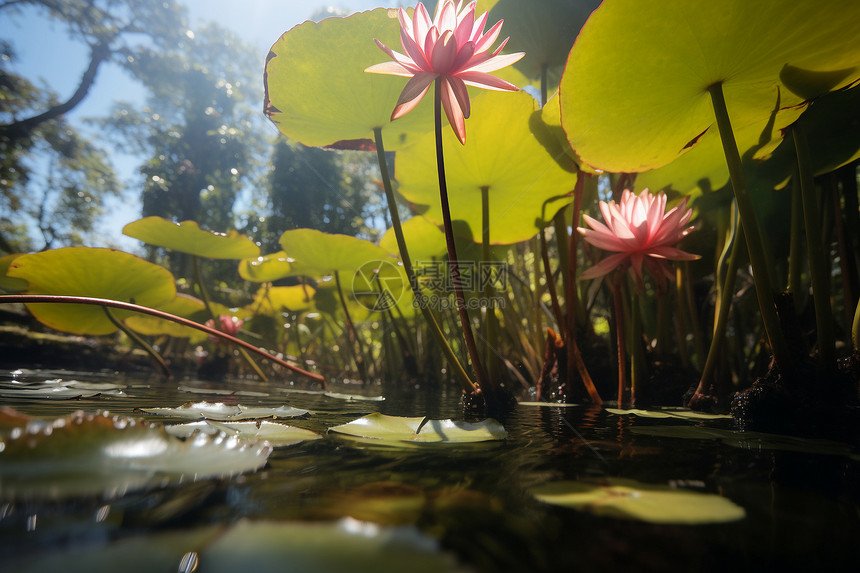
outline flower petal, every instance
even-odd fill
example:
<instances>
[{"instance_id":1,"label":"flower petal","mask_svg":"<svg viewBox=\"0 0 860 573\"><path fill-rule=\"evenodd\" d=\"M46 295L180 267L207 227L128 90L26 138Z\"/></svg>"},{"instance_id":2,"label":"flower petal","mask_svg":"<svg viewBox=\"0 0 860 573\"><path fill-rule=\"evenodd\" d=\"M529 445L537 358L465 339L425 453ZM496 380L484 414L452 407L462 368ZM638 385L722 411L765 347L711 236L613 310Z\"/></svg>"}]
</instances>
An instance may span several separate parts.
<instances>
[{"instance_id":1,"label":"flower petal","mask_svg":"<svg viewBox=\"0 0 860 573\"><path fill-rule=\"evenodd\" d=\"M416 107L427 92L434 79L437 77L436 74L422 72L417 74L411 78L402 91L391 117L391 120L401 117Z\"/></svg>"},{"instance_id":2,"label":"flower petal","mask_svg":"<svg viewBox=\"0 0 860 573\"><path fill-rule=\"evenodd\" d=\"M468 85L480 88L497 91L519 91L518 87L506 81L491 75L485 73L472 71L467 71L454 74Z\"/></svg>"},{"instance_id":3,"label":"flower petal","mask_svg":"<svg viewBox=\"0 0 860 573\"><path fill-rule=\"evenodd\" d=\"M452 70L452 66L457 56L457 43L453 36L453 32L446 30L434 45L430 63L432 71L443 74L447 74Z\"/></svg>"},{"instance_id":4,"label":"flower petal","mask_svg":"<svg viewBox=\"0 0 860 573\"><path fill-rule=\"evenodd\" d=\"M616 254L605 258L581 274L578 278L585 280L600 277L610 273L622 266L627 262L628 256L627 254Z\"/></svg>"},{"instance_id":5,"label":"flower petal","mask_svg":"<svg viewBox=\"0 0 860 573\"><path fill-rule=\"evenodd\" d=\"M465 145L465 120L463 111L460 106L455 90L452 85L449 78L444 76L441 80L441 101L449 122L457 137L461 144Z\"/></svg>"},{"instance_id":6,"label":"flower petal","mask_svg":"<svg viewBox=\"0 0 860 573\"><path fill-rule=\"evenodd\" d=\"M367 68L364 71L368 73L375 73L393 75L404 77L412 77L415 73L398 63L393 61L389 61L374 65Z\"/></svg>"}]
</instances>

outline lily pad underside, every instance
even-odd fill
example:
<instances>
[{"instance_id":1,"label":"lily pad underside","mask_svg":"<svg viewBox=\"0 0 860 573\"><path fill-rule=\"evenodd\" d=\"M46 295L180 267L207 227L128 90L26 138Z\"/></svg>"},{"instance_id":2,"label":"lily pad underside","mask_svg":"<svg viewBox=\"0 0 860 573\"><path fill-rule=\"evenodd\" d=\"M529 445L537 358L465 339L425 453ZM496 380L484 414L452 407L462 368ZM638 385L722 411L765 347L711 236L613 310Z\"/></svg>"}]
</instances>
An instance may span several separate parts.
<instances>
[{"instance_id":1,"label":"lily pad underside","mask_svg":"<svg viewBox=\"0 0 860 573\"><path fill-rule=\"evenodd\" d=\"M666 165L696 145L701 136L716 128L708 88L721 83L733 127L737 131L770 116L775 100L780 97L780 112L775 119L776 132L794 121L806 101L855 82L860 74L860 4L854 0L836 0L820 3L775 0L764 2L729 0L718 2L607 0L588 19L571 51L560 86L562 122L571 145L588 165L614 172L638 172Z\"/></svg>"},{"instance_id":2,"label":"lily pad underside","mask_svg":"<svg viewBox=\"0 0 860 573\"><path fill-rule=\"evenodd\" d=\"M123 234L140 240L148 244L166 248L175 251L211 259L245 259L259 256L261 250L250 238L233 230L223 233L202 230L196 221L184 221L178 224L156 216L150 216L127 224L123 229Z\"/></svg>"}]
</instances>

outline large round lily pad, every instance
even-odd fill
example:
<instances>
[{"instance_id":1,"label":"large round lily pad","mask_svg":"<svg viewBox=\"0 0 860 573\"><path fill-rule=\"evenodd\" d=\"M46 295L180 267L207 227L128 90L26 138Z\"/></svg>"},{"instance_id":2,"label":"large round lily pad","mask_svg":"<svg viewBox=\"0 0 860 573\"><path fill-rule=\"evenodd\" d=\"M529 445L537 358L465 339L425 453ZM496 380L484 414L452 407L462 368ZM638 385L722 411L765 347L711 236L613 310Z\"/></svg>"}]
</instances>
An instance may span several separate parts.
<instances>
[{"instance_id":1,"label":"large round lily pad","mask_svg":"<svg viewBox=\"0 0 860 573\"><path fill-rule=\"evenodd\" d=\"M125 252L101 248L71 247L23 255L15 259L6 274L29 282L28 294L40 294L94 297L134 303L152 308L158 308L172 300L176 294L174 277L167 269ZM87 305L34 303L26 305L38 320L52 328L70 333L100 335L114 333L117 329L99 306ZM113 311L117 317L130 316L128 311Z\"/></svg>"},{"instance_id":2,"label":"large round lily pad","mask_svg":"<svg viewBox=\"0 0 860 573\"><path fill-rule=\"evenodd\" d=\"M302 275L316 278L332 274L336 271L343 273L353 273L366 264L375 262L394 261L391 255L384 249L368 241L345 235L326 233L312 229L296 229L284 232L280 238L280 244L291 260L290 275L295 276Z\"/></svg>"},{"instance_id":3,"label":"large round lily pad","mask_svg":"<svg viewBox=\"0 0 860 573\"><path fill-rule=\"evenodd\" d=\"M187 438L192 437L197 433L216 435L220 433L245 439L258 440L264 440L274 447L284 447L297 444L305 441L319 439L323 436L312 431L277 422L262 421L232 422L219 422L207 420L166 426L165 428L168 433L175 436Z\"/></svg>"},{"instance_id":4,"label":"large round lily pad","mask_svg":"<svg viewBox=\"0 0 860 573\"><path fill-rule=\"evenodd\" d=\"M425 217L421 216L416 216L402 223L403 236L413 264L441 260L447 253L444 233L438 226ZM379 245L391 254L399 256L399 250L393 228L389 228L380 240Z\"/></svg>"},{"instance_id":5,"label":"large round lily pad","mask_svg":"<svg viewBox=\"0 0 860 573\"><path fill-rule=\"evenodd\" d=\"M583 161L595 167L616 172L637 172L666 165L697 143L699 136L716 128L708 87L721 82L734 129L739 130L770 115L778 96L781 110L774 123L777 131L795 120L800 104L811 98L850 84L860 75L860 4L854 0L834 0L822 3L775 0L764 2L729 0L718 2L607 0L589 17L572 49L560 84L562 121L570 141Z\"/></svg>"},{"instance_id":6,"label":"large round lily pad","mask_svg":"<svg viewBox=\"0 0 860 573\"><path fill-rule=\"evenodd\" d=\"M125 321L126 326L139 333L150 336L167 335L179 338L187 338L193 343L204 340L208 335L197 329L175 323L175 322L143 314L129 316ZM205 313L205 305L203 301L186 294L178 293L175 298L157 309L181 317L190 318L194 315Z\"/></svg>"},{"instance_id":7,"label":"large round lily pad","mask_svg":"<svg viewBox=\"0 0 860 573\"><path fill-rule=\"evenodd\" d=\"M330 431L356 437L377 439L389 442L439 442L468 443L501 440L506 439L507 433L501 424L493 419L489 418L477 423L472 423L449 420L426 420L421 417L400 417L374 413L341 425L329 428Z\"/></svg>"},{"instance_id":8,"label":"large round lily pad","mask_svg":"<svg viewBox=\"0 0 860 573\"><path fill-rule=\"evenodd\" d=\"M84 496L116 497L131 490L180 482L184 479L201 479L234 475L258 469L266 463L271 447L265 442L247 441L236 438L198 434L186 442L171 436L161 427L130 418L112 416L106 413L90 414L78 412L52 420L23 419L20 423L7 410L2 417L0 429L0 499L7 500L61 499Z\"/></svg>"},{"instance_id":9,"label":"large round lily pad","mask_svg":"<svg viewBox=\"0 0 860 573\"><path fill-rule=\"evenodd\" d=\"M324 146L335 145L342 148L366 148L372 144L375 127L383 130L387 148L395 149L411 134L432 130L432 105L421 106L394 122L390 122L390 116L406 81L376 74L364 73L365 69L389 58L375 43L374 38L389 46L399 46L400 27L396 11L381 8L343 18L328 18L318 23L308 21L289 30L272 46L266 66L267 114L287 137L309 146Z\"/></svg>"},{"instance_id":10,"label":"large round lily pad","mask_svg":"<svg viewBox=\"0 0 860 573\"><path fill-rule=\"evenodd\" d=\"M155 415L186 419L226 421L254 420L268 418L286 418L299 417L309 414L307 410L292 407L285 405L273 408L267 407L248 407L240 404L232 405L223 403L199 402L195 403L187 403L175 408L167 407L161 407L141 408L142 412Z\"/></svg>"},{"instance_id":11,"label":"large round lily pad","mask_svg":"<svg viewBox=\"0 0 860 573\"><path fill-rule=\"evenodd\" d=\"M220 233L202 230L195 221L184 221L178 224L156 216L150 216L127 224L123 229L124 234L152 245L211 259L246 259L256 257L260 254L259 246L246 236L235 231Z\"/></svg>"},{"instance_id":12,"label":"large round lily pad","mask_svg":"<svg viewBox=\"0 0 860 573\"><path fill-rule=\"evenodd\" d=\"M475 242L480 242L482 233L482 188L488 188L490 207L489 217L491 242L495 244L510 244L529 239L571 200L566 195L574 188L576 176L562 169L530 131L530 118L538 108L537 102L528 93L485 92L473 98L469 129L469 140L464 147L449 130L443 134L448 191L452 219L466 222ZM431 133L399 153L397 159L397 178L401 185L398 191L411 202L429 206L424 216L438 225L442 224L435 152L435 136Z\"/></svg>"},{"instance_id":13,"label":"large round lily pad","mask_svg":"<svg viewBox=\"0 0 860 573\"><path fill-rule=\"evenodd\" d=\"M560 72L578 32L592 11L600 4L600 0L531 0L527 3L520 0L498 0L490 11L489 18L490 23L504 19L504 34L510 37L506 50L513 52L525 52L525 56L514 65L528 77L534 79L540 78L543 70L550 76L549 81L557 85Z\"/></svg>"},{"instance_id":14,"label":"large round lily pad","mask_svg":"<svg viewBox=\"0 0 860 573\"><path fill-rule=\"evenodd\" d=\"M654 523L679 524L700 524L736 521L745 517L745 510L723 496L616 478L608 478L602 481L565 481L553 482L532 488L531 493L538 499L546 503L572 508L603 516L644 521Z\"/></svg>"},{"instance_id":15,"label":"large round lily pad","mask_svg":"<svg viewBox=\"0 0 860 573\"><path fill-rule=\"evenodd\" d=\"M239 267L238 271L241 278L248 281L257 282L271 282L285 277L290 276L291 264L291 259L282 251L279 252L243 260L239 263Z\"/></svg>"}]
</instances>

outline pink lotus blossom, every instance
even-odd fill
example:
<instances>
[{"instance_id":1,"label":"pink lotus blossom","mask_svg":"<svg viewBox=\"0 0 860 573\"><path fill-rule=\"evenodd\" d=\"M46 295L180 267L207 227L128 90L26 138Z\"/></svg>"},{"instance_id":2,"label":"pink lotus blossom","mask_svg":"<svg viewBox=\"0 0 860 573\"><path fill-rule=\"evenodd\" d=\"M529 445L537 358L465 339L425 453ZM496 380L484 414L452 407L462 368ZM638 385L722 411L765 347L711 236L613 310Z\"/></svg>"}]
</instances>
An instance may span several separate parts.
<instances>
[{"instance_id":1,"label":"pink lotus blossom","mask_svg":"<svg viewBox=\"0 0 860 573\"><path fill-rule=\"evenodd\" d=\"M600 201L600 209L606 225L587 215L582 216L591 229L579 227L578 232L583 235L586 241L598 248L616 253L605 258L582 274L580 278L587 279L601 277L618 269L628 268L638 285L642 285L642 267L643 261L656 280L670 279L674 276L666 260L696 260L699 256L678 249L675 245L694 228L688 225L693 210L686 208L686 197L681 204L666 212L666 194L661 192L654 196L646 188L638 196L624 189L620 203Z\"/></svg>"},{"instance_id":2,"label":"pink lotus blossom","mask_svg":"<svg viewBox=\"0 0 860 573\"><path fill-rule=\"evenodd\" d=\"M216 328L221 331L234 337L238 332L243 324L243 320L239 319L235 316L222 314L218 316L218 327L212 319L207 320L205 325L210 328ZM217 344L223 341L222 338L211 335L209 337L210 341Z\"/></svg>"},{"instance_id":3,"label":"pink lotus blossom","mask_svg":"<svg viewBox=\"0 0 860 573\"><path fill-rule=\"evenodd\" d=\"M441 100L448 119L460 142L465 144L465 120L470 114L470 101L466 85L493 90L519 91L517 86L488 74L520 60L524 53L499 55L507 40L506 38L493 52L488 51L499 35L503 20L497 23L484 33L488 13L475 17L476 2L471 2L461 10L462 0L439 0L433 21L421 1L417 4L411 20L403 7L398 10L401 27L401 44L407 56L395 51L376 40L377 45L394 60L366 68L366 72L395 75L410 78L399 98L391 117L392 121L414 109L427 92L434 80L439 79L441 83Z\"/></svg>"}]
</instances>

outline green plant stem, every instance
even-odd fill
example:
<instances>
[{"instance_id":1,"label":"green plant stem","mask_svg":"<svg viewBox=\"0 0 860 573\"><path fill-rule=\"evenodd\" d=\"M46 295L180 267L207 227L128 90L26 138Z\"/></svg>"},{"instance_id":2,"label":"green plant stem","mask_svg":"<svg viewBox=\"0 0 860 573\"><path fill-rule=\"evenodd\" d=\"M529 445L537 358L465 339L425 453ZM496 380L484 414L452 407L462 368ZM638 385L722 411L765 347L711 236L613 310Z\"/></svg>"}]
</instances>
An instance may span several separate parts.
<instances>
[{"instance_id":1,"label":"green plant stem","mask_svg":"<svg viewBox=\"0 0 860 573\"><path fill-rule=\"evenodd\" d=\"M202 331L213 336L220 337L259 355L293 372L320 382L326 390L327 384L323 376L306 371L294 365L288 363L242 340L218 330L172 314L131 303L100 298L56 295L0 295L0 304L9 303L29 304L44 303L83 304L122 309L149 315Z\"/></svg>"},{"instance_id":2,"label":"green plant stem","mask_svg":"<svg viewBox=\"0 0 860 573\"><path fill-rule=\"evenodd\" d=\"M495 291L491 275L484 276L479 268L477 268L479 283L483 283L483 295L485 303L486 321L486 342L487 352L485 357L488 377L493 380L498 380L498 367L499 363L497 359L498 351L498 326L494 307ZM490 213L489 186L481 186L482 208L482 260L486 263L491 262Z\"/></svg>"},{"instance_id":3,"label":"green plant stem","mask_svg":"<svg viewBox=\"0 0 860 573\"><path fill-rule=\"evenodd\" d=\"M218 325L219 321L212 308L211 304L205 284L202 279L202 273L200 267L199 259L196 255L192 255L192 264L196 283L207 312L212 320L214 325ZM238 350L241 356L264 382L268 382L268 378L259 366L253 360L243 348L239 347Z\"/></svg>"},{"instance_id":4,"label":"green plant stem","mask_svg":"<svg viewBox=\"0 0 860 573\"><path fill-rule=\"evenodd\" d=\"M788 290L792 296L796 312L800 314L804 300L802 296L802 273L803 251L801 241L803 230L803 206L800 187L800 177L796 176L791 179L792 188L791 193L791 210L789 259Z\"/></svg>"},{"instance_id":5,"label":"green plant stem","mask_svg":"<svg viewBox=\"0 0 860 573\"><path fill-rule=\"evenodd\" d=\"M418 307L429 329L444 355L455 376L465 391L470 392L475 391L475 385L461 364L440 327L421 289L414 271L408 251L391 183L390 175L385 157L385 151L381 128L374 128L374 135L378 161L388 208L403 266Z\"/></svg>"},{"instance_id":6,"label":"green plant stem","mask_svg":"<svg viewBox=\"0 0 860 573\"><path fill-rule=\"evenodd\" d=\"M168 378L173 378L168 366L161 355L147 342L135 332L124 325L108 307L102 307L109 321L151 356L158 365L164 376Z\"/></svg>"},{"instance_id":7,"label":"green plant stem","mask_svg":"<svg viewBox=\"0 0 860 573\"><path fill-rule=\"evenodd\" d=\"M860 303L859 301L856 307L853 320L851 333L852 335L852 342L853 348L855 352L860 352Z\"/></svg>"},{"instance_id":8,"label":"green plant stem","mask_svg":"<svg viewBox=\"0 0 860 573\"><path fill-rule=\"evenodd\" d=\"M744 230L741 225L736 225L733 237L729 239L726 247L731 253L729 259L724 283L722 287L712 339L701 375L699 383L691 402L698 396L704 396L717 365L728 324L729 313L734 292L734 287L740 261L739 254L745 241Z\"/></svg>"},{"instance_id":9,"label":"green plant stem","mask_svg":"<svg viewBox=\"0 0 860 573\"><path fill-rule=\"evenodd\" d=\"M822 368L829 370L835 366L835 337L832 310L830 304L829 276L830 272L829 257L825 250L822 238L821 222L814 182L808 143L799 125L795 124L792 130L796 153L806 232L809 267L813 292L813 299L816 318L818 348Z\"/></svg>"},{"instance_id":10,"label":"green plant stem","mask_svg":"<svg viewBox=\"0 0 860 573\"><path fill-rule=\"evenodd\" d=\"M629 300L629 307L630 327L628 337L628 343L630 359L630 368L629 372L630 380L630 408L635 407L636 401L636 397L640 379L643 374L643 370L644 360L642 344L642 321L640 305L640 298L638 294L635 290L627 297L629 289L623 288L625 295L623 300Z\"/></svg>"},{"instance_id":11,"label":"green plant stem","mask_svg":"<svg viewBox=\"0 0 860 573\"><path fill-rule=\"evenodd\" d=\"M786 373L790 372L793 361L786 341L781 328L774 299L772 284L768 268L768 260L763 240L751 196L748 190L740 156L734 136L722 88L722 83L718 82L708 88L714 111L741 220L747 239L747 246L754 277L761 316L773 355L780 372Z\"/></svg>"},{"instance_id":12,"label":"green plant stem","mask_svg":"<svg viewBox=\"0 0 860 573\"><path fill-rule=\"evenodd\" d=\"M551 298L551 305L554 316L560 332L564 333L566 326L558 297L557 291L548 253L548 248L545 233L545 228L538 232L538 237L541 254L541 259L543 264L545 281ZM570 338L568 335L563 338Z\"/></svg>"},{"instance_id":13,"label":"green plant stem","mask_svg":"<svg viewBox=\"0 0 860 573\"><path fill-rule=\"evenodd\" d=\"M477 349L472 331L464 294L463 290L450 210L445 172L442 131L441 81L435 80L434 109L437 169L444 228L449 261L449 268L455 295L455 299L467 351L471 361L478 387L487 391L486 379Z\"/></svg>"},{"instance_id":14,"label":"green plant stem","mask_svg":"<svg viewBox=\"0 0 860 573\"><path fill-rule=\"evenodd\" d=\"M624 389L627 377L626 370L626 354L625 343L624 320L624 305L622 297L621 288L618 280L614 279L611 287L613 298L615 313L616 339L618 366L617 408L622 408L623 403Z\"/></svg>"},{"instance_id":15,"label":"green plant stem","mask_svg":"<svg viewBox=\"0 0 860 573\"><path fill-rule=\"evenodd\" d=\"M574 197L571 217L572 221L572 231L569 238L567 266L568 281L565 286L566 324L564 331L567 354L567 376L569 380L574 380L574 371L578 372L590 398L595 405L600 405L604 402L600 396L585 364L578 344L576 332L578 302L577 285L577 253L579 241L579 234L576 230L578 226L585 181L590 176L580 171L577 175L577 179L574 189Z\"/></svg>"},{"instance_id":16,"label":"green plant stem","mask_svg":"<svg viewBox=\"0 0 860 573\"><path fill-rule=\"evenodd\" d=\"M344 314L348 339L350 344L350 351L363 383L369 382L369 379L364 358L365 354L360 340L358 336L347 306L339 276L339 272L335 269L334 276L338 295Z\"/></svg>"}]
</instances>

